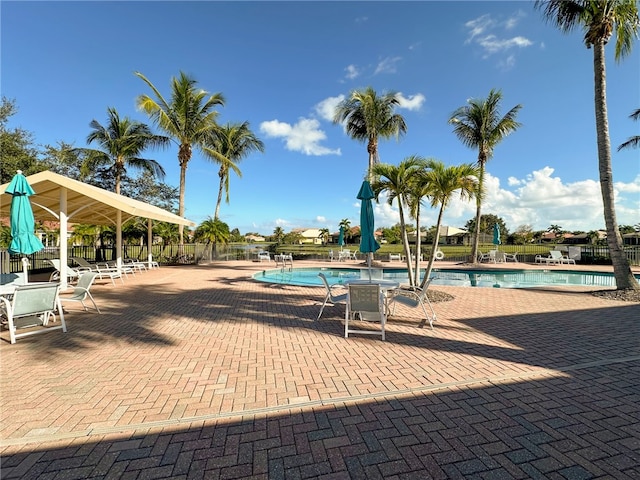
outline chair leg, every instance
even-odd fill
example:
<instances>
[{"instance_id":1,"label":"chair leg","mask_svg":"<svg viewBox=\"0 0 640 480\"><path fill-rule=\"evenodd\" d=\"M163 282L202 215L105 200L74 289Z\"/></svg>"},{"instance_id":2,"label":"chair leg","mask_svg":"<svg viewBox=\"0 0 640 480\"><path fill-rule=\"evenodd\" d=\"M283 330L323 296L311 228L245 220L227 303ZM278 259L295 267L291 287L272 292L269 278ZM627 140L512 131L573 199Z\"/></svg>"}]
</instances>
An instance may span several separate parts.
<instances>
[{"instance_id":1,"label":"chair leg","mask_svg":"<svg viewBox=\"0 0 640 480\"><path fill-rule=\"evenodd\" d=\"M328 294L325 298L320 310L320 311L316 319L317 322L320 318L327 303L329 298Z\"/></svg>"}]
</instances>

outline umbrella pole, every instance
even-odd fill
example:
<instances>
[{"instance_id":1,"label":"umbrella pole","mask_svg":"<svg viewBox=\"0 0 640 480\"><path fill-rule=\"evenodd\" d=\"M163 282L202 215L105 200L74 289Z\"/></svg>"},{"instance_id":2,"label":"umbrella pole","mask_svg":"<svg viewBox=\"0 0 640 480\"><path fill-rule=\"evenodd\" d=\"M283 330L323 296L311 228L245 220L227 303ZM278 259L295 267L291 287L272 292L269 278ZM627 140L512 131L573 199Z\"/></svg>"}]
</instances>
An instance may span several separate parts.
<instances>
[{"instance_id":1,"label":"umbrella pole","mask_svg":"<svg viewBox=\"0 0 640 480\"><path fill-rule=\"evenodd\" d=\"M21 259L23 267L24 277L24 283L29 283L28 280L28 270L29 262L27 258L26 257L22 257Z\"/></svg>"}]
</instances>

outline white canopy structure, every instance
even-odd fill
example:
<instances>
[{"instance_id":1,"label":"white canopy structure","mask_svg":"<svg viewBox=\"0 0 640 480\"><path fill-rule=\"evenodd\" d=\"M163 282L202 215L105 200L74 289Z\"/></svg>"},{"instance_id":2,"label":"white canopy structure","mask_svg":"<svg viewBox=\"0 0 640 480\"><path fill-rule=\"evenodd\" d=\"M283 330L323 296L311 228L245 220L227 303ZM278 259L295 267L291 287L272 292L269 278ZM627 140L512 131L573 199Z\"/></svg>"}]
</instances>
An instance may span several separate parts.
<instances>
[{"instance_id":1,"label":"white canopy structure","mask_svg":"<svg viewBox=\"0 0 640 480\"><path fill-rule=\"evenodd\" d=\"M116 248L118 269L122 267L122 223L134 217L148 218L148 246L152 245L151 220L160 221L194 227L195 223L158 207L133 199L48 171L44 171L27 177L29 183L35 192L30 198L35 218L41 221L47 220L59 222L61 232L66 232L68 223L82 223L96 225L113 225L116 229ZM60 253L61 265L60 280L62 289L67 288L67 235L60 234ZM9 217L12 196L6 192L8 184L0 185L0 217ZM151 251L149 247L148 262L152 261Z\"/></svg>"}]
</instances>

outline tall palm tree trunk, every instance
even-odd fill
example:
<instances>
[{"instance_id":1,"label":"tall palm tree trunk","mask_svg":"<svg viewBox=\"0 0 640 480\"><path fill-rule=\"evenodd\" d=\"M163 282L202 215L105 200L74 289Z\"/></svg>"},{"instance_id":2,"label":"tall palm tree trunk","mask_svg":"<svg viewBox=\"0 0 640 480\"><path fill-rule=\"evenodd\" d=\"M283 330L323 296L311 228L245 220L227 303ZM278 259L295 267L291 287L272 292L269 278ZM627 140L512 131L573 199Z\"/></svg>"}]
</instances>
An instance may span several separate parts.
<instances>
[{"instance_id":1,"label":"tall palm tree trunk","mask_svg":"<svg viewBox=\"0 0 640 480\"><path fill-rule=\"evenodd\" d=\"M484 178L484 164L480 161L480 176L478 180L478 191L476 197L476 205L477 207L476 212L475 231L473 236L473 240L471 254L470 262L474 264L478 264L478 255L480 231L481 210L482 202L482 194L484 186L483 184Z\"/></svg>"},{"instance_id":2,"label":"tall palm tree trunk","mask_svg":"<svg viewBox=\"0 0 640 480\"><path fill-rule=\"evenodd\" d=\"M416 230L417 234L416 239L416 250L415 271L414 276L415 284L418 284L420 280L420 267L421 245L420 222L420 210L419 205L416 214Z\"/></svg>"},{"instance_id":3,"label":"tall palm tree trunk","mask_svg":"<svg viewBox=\"0 0 640 480\"><path fill-rule=\"evenodd\" d=\"M402 230L402 237L404 249L406 257L407 270L409 283L410 286L415 286L412 267L411 251L410 250L407 231L406 231L404 215L401 198L402 197L398 196L400 222Z\"/></svg>"},{"instance_id":4,"label":"tall palm tree trunk","mask_svg":"<svg viewBox=\"0 0 640 480\"><path fill-rule=\"evenodd\" d=\"M594 61L595 109L600 182L603 201L603 205L609 251L612 262L614 275L618 289L639 289L640 287L631 270L629 261L624 251L622 237L619 230L615 212L611 155L606 96L606 70L604 49L605 43L603 39L593 44Z\"/></svg>"},{"instance_id":5,"label":"tall palm tree trunk","mask_svg":"<svg viewBox=\"0 0 640 480\"><path fill-rule=\"evenodd\" d=\"M433 242L433 247L430 256L425 274L420 284L420 288L424 288L431 274L437 251L438 244L440 228L442 220L444 209L444 204L441 205L439 212L436 226L435 235Z\"/></svg>"},{"instance_id":6,"label":"tall palm tree trunk","mask_svg":"<svg viewBox=\"0 0 640 480\"><path fill-rule=\"evenodd\" d=\"M186 162L185 164L181 164L180 169L179 192L179 216L184 218L185 210L185 196L186 174ZM184 225L179 224L179 242L181 246L184 244Z\"/></svg>"},{"instance_id":7,"label":"tall palm tree trunk","mask_svg":"<svg viewBox=\"0 0 640 480\"><path fill-rule=\"evenodd\" d=\"M222 172L220 172L219 175L220 179L219 188L216 205L214 215L214 220L218 220L219 218L219 214L220 206L222 201L222 197L224 184L224 177Z\"/></svg>"}]
</instances>

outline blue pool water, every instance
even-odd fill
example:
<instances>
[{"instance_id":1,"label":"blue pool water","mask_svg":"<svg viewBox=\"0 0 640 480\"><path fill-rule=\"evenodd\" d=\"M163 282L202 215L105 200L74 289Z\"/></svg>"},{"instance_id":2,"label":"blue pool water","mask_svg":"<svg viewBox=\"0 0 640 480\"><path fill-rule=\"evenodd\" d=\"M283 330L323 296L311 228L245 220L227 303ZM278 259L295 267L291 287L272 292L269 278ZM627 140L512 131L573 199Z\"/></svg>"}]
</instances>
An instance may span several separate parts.
<instances>
[{"instance_id":1,"label":"blue pool water","mask_svg":"<svg viewBox=\"0 0 640 480\"><path fill-rule=\"evenodd\" d=\"M615 280L612 274L608 273L589 272L562 270L499 270L433 269L432 274L434 278L431 285L444 285L474 287L509 288L527 288L549 286L582 286L615 287ZM253 275L254 279L270 283L305 286L322 286L318 273L323 272L330 284L342 284L346 279L361 278L361 269L314 268L273 269L261 271ZM404 283L408 282L406 269L392 269L384 269L383 278Z\"/></svg>"}]
</instances>

